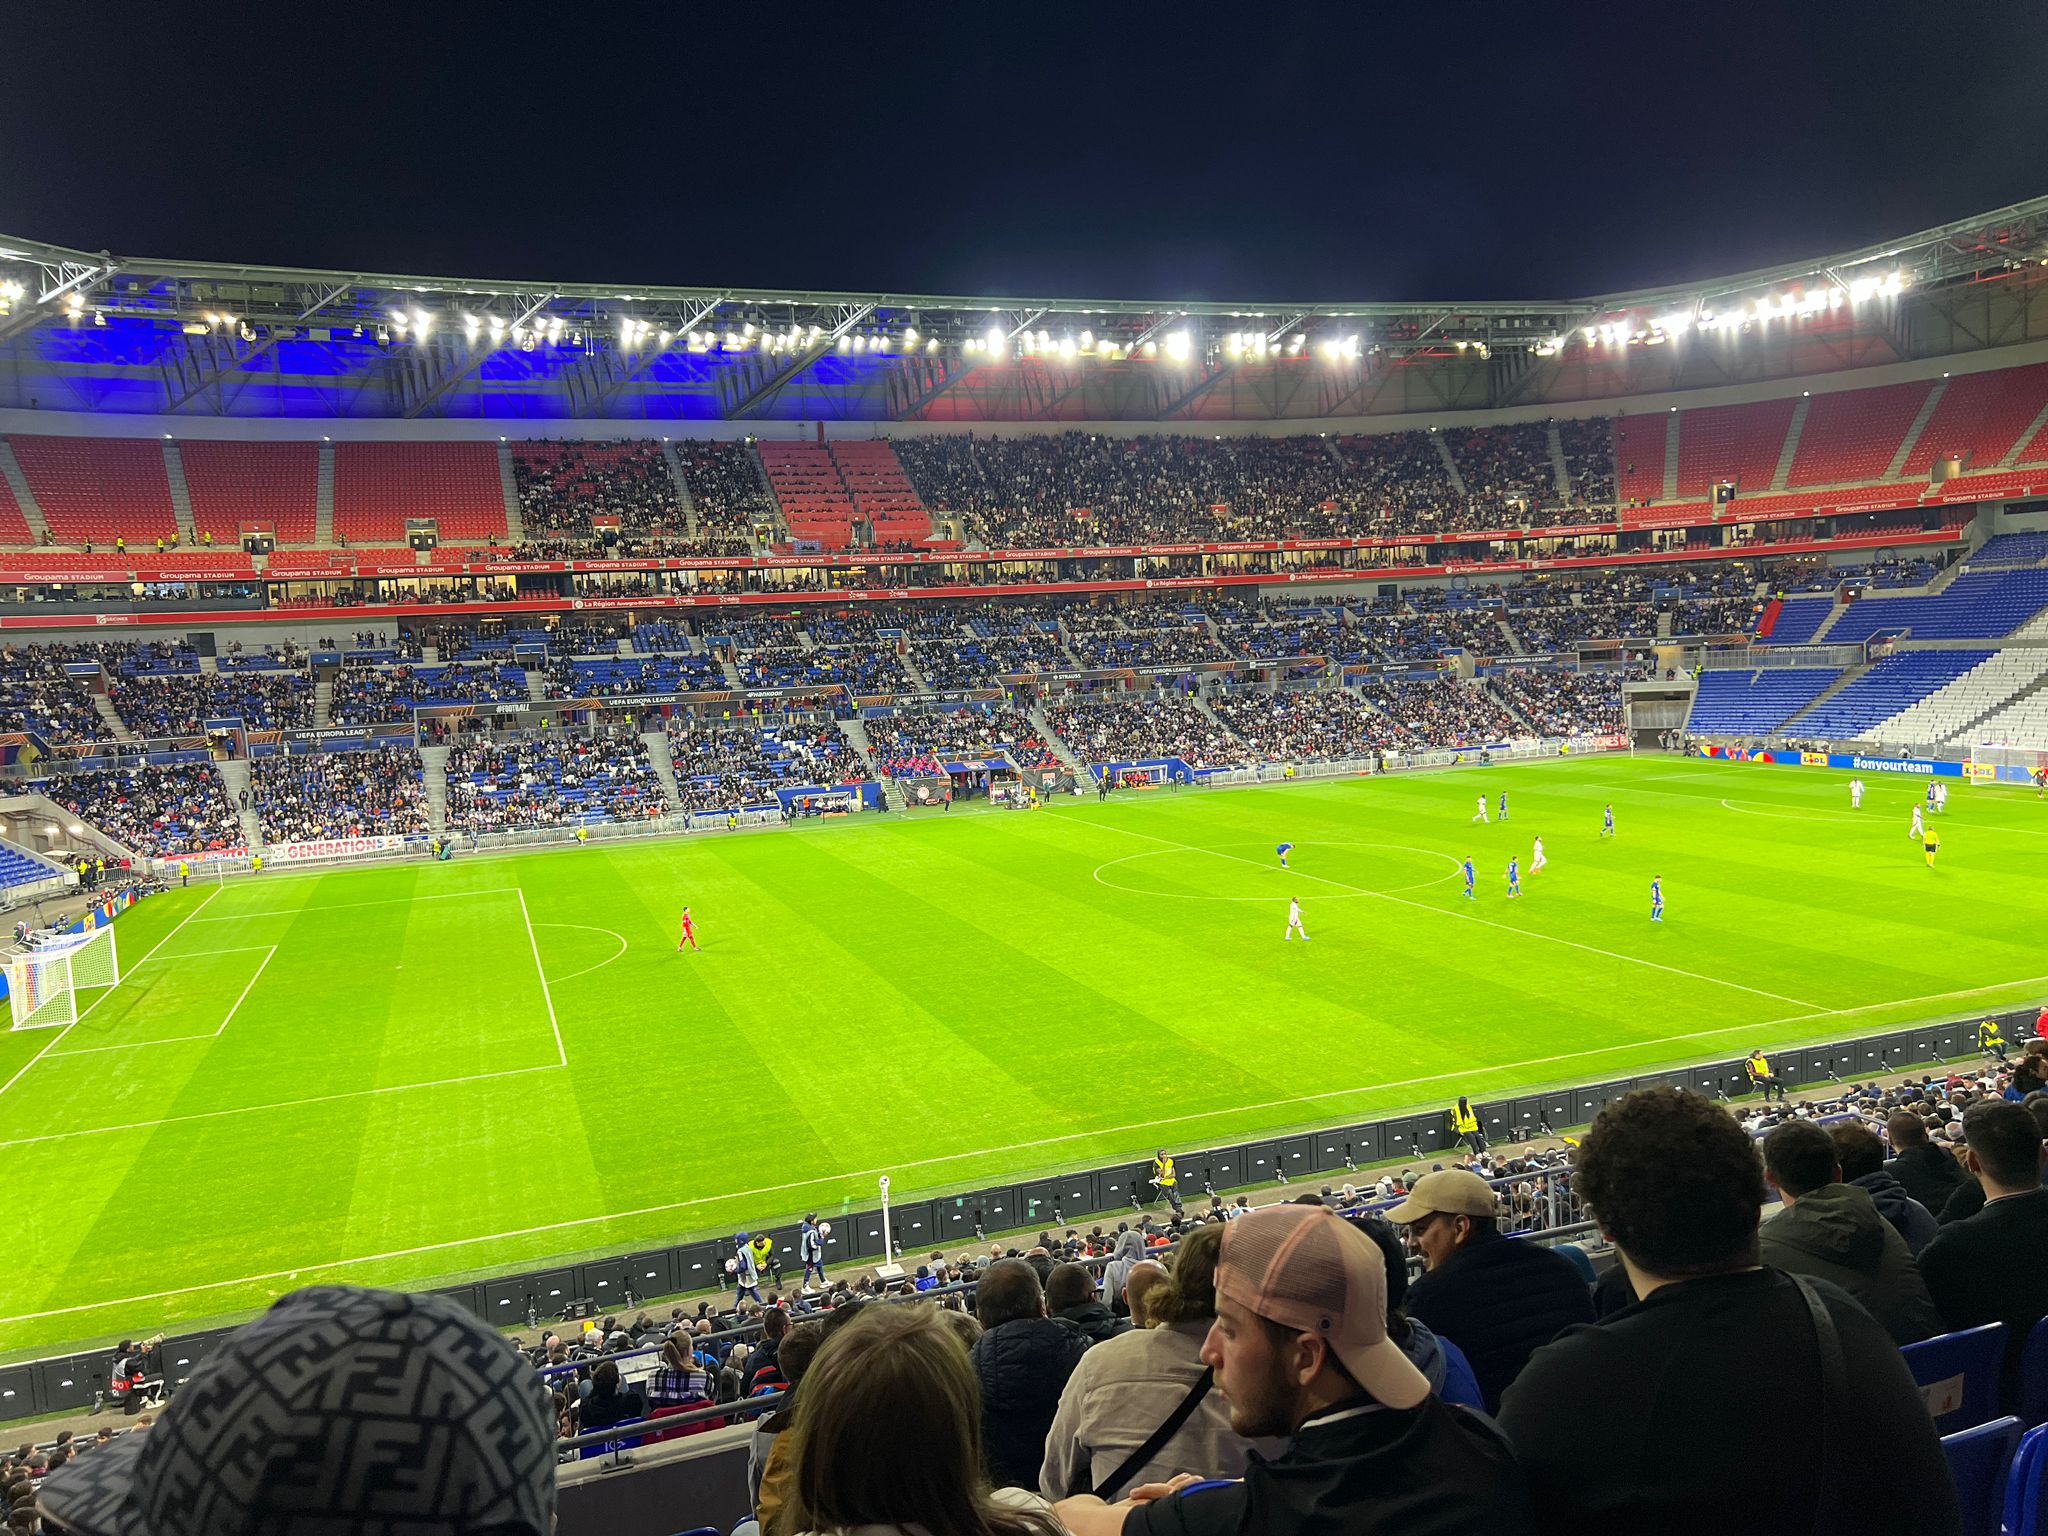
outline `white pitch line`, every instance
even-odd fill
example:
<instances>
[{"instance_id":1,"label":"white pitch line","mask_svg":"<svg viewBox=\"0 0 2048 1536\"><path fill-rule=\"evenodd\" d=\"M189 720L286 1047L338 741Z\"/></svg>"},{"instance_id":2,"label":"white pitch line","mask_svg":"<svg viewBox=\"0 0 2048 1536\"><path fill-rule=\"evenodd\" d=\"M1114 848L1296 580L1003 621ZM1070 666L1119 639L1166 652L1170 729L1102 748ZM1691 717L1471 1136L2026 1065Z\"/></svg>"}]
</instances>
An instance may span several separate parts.
<instances>
[{"instance_id":1,"label":"white pitch line","mask_svg":"<svg viewBox=\"0 0 2048 1536\"><path fill-rule=\"evenodd\" d=\"M1294 876L1445 917L1459 919L1634 964L1792 1004L1800 1008L1825 1012L1820 1004L1722 979L1525 928L1519 928L1472 914L1447 910L1388 893L1374 891L1300 871L1289 871ZM1126 827L1114 827L1119 831L1189 852L1202 853L1263 868L1268 867L1255 860L1179 842ZM1049 814L1068 820L1076 819L1058 811Z\"/></svg>"},{"instance_id":2,"label":"white pitch line","mask_svg":"<svg viewBox=\"0 0 2048 1536\"><path fill-rule=\"evenodd\" d=\"M252 976L215 1030L200 1034L65 1050L51 1051L52 1058L121 1050L132 1050L152 1046L220 1038L278 950L276 945L252 947L267 950L264 960L260 962ZM223 953L248 951L218 951Z\"/></svg>"},{"instance_id":3,"label":"white pitch line","mask_svg":"<svg viewBox=\"0 0 2048 1536\"><path fill-rule=\"evenodd\" d=\"M0 1097L11 1089L102 1001L118 988L108 988L72 1021L55 1035L52 1039L0 1087ZM224 887L217 886L191 912L168 932L136 963L137 967L146 962L211 903Z\"/></svg>"},{"instance_id":4,"label":"white pitch line","mask_svg":"<svg viewBox=\"0 0 2048 1536\"><path fill-rule=\"evenodd\" d=\"M565 928L604 933L618 941L619 949L605 960L553 980L556 984L582 976L603 968L622 956L629 946L625 937L613 930L593 925L542 922L532 926L537 927Z\"/></svg>"},{"instance_id":5,"label":"white pitch line","mask_svg":"<svg viewBox=\"0 0 2048 1536\"><path fill-rule=\"evenodd\" d=\"M517 894L549 1018L557 1046L560 1066L567 1066L566 1051L553 1003L547 975L541 961L533 925L522 888L514 888Z\"/></svg>"},{"instance_id":6,"label":"white pitch line","mask_svg":"<svg viewBox=\"0 0 2048 1536\"><path fill-rule=\"evenodd\" d=\"M362 901L312 905L295 909L279 909L251 912L237 912L206 918L205 921L223 922L268 917L298 916L313 913L441 899L465 899L496 894L520 894L518 887L439 893L429 893Z\"/></svg>"},{"instance_id":7,"label":"white pitch line","mask_svg":"<svg viewBox=\"0 0 2048 1536\"><path fill-rule=\"evenodd\" d=\"M379 1263L482 1244L522 1238L748 1200L844 1181L866 1180L885 1172L930 1167L1045 1148L1076 1141L1156 1132L1159 1128L1403 1087L1417 1086L1487 1073L1506 1072L1666 1044L1707 1039L1777 1026L1807 1017L1828 1017L1983 993L2006 987L2048 982L2047 976L1957 991L1755 1023L1746 1023L1648 1040L1640 1040L1516 1062L1469 1066L1457 1071L1198 1112L1128 1125L1075 1132L996 1148L966 1151L868 1169L782 1182L745 1190L428 1244L217 1281L1 1318L2 1326L99 1309L130 1306L180 1296ZM147 1129L167 1121L114 1129ZM560 1070L552 1066L519 1070L529 1072ZM362 1090L372 1095L397 1089ZM328 1096L332 1098L359 1097L358 1093ZM91 1135L99 1132L75 1132L68 1135ZM485 1074L507 1077L518 1073ZM22 1143L0 1142L0 1147Z\"/></svg>"},{"instance_id":8,"label":"white pitch line","mask_svg":"<svg viewBox=\"0 0 2048 1536\"><path fill-rule=\"evenodd\" d=\"M0 1141L0 1149L41 1144L102 1135L154 1130L164 1126L225 1118L233 1116L299 1108L389 1094L454 1086L565 1069L565 1063L550 1063L537 1066L341 1092L282 1101L197 1112L122 1125L85 1128Z\"/></svg>"}]
</instances>

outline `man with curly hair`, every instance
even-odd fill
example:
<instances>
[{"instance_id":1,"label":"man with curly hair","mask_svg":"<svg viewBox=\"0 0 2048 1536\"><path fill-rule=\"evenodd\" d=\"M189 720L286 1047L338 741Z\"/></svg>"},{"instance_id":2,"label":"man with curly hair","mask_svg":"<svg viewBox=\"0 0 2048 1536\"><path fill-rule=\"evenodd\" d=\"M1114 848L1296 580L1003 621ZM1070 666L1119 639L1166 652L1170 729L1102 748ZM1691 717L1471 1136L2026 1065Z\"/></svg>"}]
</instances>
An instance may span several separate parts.
<instances>
[{"instance_id":1,"label":"man with curly hair","mask_svg":"<svg viewBox=\"0 0 2048 1536\"><path fill-rule=\"evenodd\" d=\"M1620 1255L1638 1301L1592 1325L1572 1328L1535 1353L1503 1397L1500 1419L1531 1479L1541 1530L1553 1532L1741 1532L1754 1536L1855 1529L1862 1535L1960 1532L1958 1504L1931 1421L1892 1339L1846 1293L1824 1280L1800 1281L1759 1263L1758 1226L1767 1187L1752 1138L1714 1101L1684 1090L1657 1088L1629 1092L1600 1112L1577 1151L1575 1187ZM1914 1490L1912 1498L1868 1498L1870 1468L1883 1468L1886 1488ZM1743 1469L1775 1469L1762 1485Z\"/></svg>"}]
</instances>

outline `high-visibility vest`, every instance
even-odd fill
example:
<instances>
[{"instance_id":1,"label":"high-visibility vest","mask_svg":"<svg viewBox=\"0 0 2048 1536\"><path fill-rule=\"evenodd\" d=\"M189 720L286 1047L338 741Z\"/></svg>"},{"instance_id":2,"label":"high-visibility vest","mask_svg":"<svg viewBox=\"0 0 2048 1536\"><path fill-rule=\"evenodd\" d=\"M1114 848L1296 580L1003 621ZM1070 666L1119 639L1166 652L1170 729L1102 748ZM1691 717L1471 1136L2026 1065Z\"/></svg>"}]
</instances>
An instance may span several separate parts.
<instances>
[{"instance_id":1,"label":"high-visibility vest","mask_svg":"<svg viewBox=\"0 0 2048 1536\"><path fill-rule=\"evenodd\" d=\"M1461 1110L1454 1106L1451 1112L1456 1130L1460 1135L1478 1131L1480 1127L1479 1119L1475 1111L1469 1109Z\"/></svg>"},{"instance_id":2,"label":"high-visibility vest","mask_svg":"<svg viewBox=\"0 0 2048 1536\"><path fill-rule=\"evenodd\" d=\"M1155 1172L1154 1176L1160 1187L1173 1187L1177 1182L1174 1160L1170 1157L1155 1159L1154 1166Z\"/></svg>"}]
</instances>

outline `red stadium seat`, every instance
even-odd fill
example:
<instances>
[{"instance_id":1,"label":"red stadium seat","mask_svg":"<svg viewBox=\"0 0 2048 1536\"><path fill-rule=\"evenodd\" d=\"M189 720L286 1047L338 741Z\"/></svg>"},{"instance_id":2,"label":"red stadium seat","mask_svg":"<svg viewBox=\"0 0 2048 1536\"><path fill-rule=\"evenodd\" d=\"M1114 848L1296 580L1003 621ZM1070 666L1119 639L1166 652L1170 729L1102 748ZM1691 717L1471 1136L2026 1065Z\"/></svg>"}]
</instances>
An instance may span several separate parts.
<instances>
[{"instance_id":1,"label":"red stadium seat","mask_svg":"<svg viewBox=\"0 0 2048 1536\"><path fill-rule=\"evenodd\" d=\"M202 535L210 532L217 543L237 544L244 524L272 523L279 544L311 544L316 535L320 445L310 442L271 443L193 440L177 444L186 479L195 530Z\"/></svg>"},{"instance_id":2,"label":"red stadium seat","mask_svg":"<svg viewBox=\"0 0 2048 1536\"><path fill-rule=\"evenodd\" d=\"M363 442L336 444L334 510L336 536L349 542L403 540L407 517L434 517L442 540L505 538L506 512L497 445L488 443Z\"/></svg>"},{"instance_id":3,"label":"red stadium seat","mask_svg":"<svg viewBox=\"0 0 2048 1536\"><path fill-rule=\"evenodd\" d=\"M64 543L110 543L119 536L132 545L178 536L161 439L133 439L18 436L10 439L18 463L56 541Z\"/></svg>"}]
</instances>

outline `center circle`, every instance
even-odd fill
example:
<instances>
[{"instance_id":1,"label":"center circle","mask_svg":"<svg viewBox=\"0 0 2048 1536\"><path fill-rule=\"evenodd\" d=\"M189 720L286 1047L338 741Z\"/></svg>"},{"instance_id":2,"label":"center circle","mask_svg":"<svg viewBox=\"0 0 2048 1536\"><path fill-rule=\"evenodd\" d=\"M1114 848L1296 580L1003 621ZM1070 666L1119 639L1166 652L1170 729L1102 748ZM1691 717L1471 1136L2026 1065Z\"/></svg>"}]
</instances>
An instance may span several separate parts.
<instances>
[{"instance_id":1,"label":"center circle","mask_svg":"<svg viewBox=\"0 0 2048 1536\"><path fill-rule=\"evenodd\" d=\"M1460 861L1450 854L1409 845L1354 841L1295 843L1289 854L1290 869L1281 871L1274 844L1228 844L1213 848L1160 848L1125 856L1097 866L1095 881L1112 889L1138 895L1200 901L1277 901L1294 894L1315 901L1397 895L1456 878Z\"/></svg>"}]
</instances>

